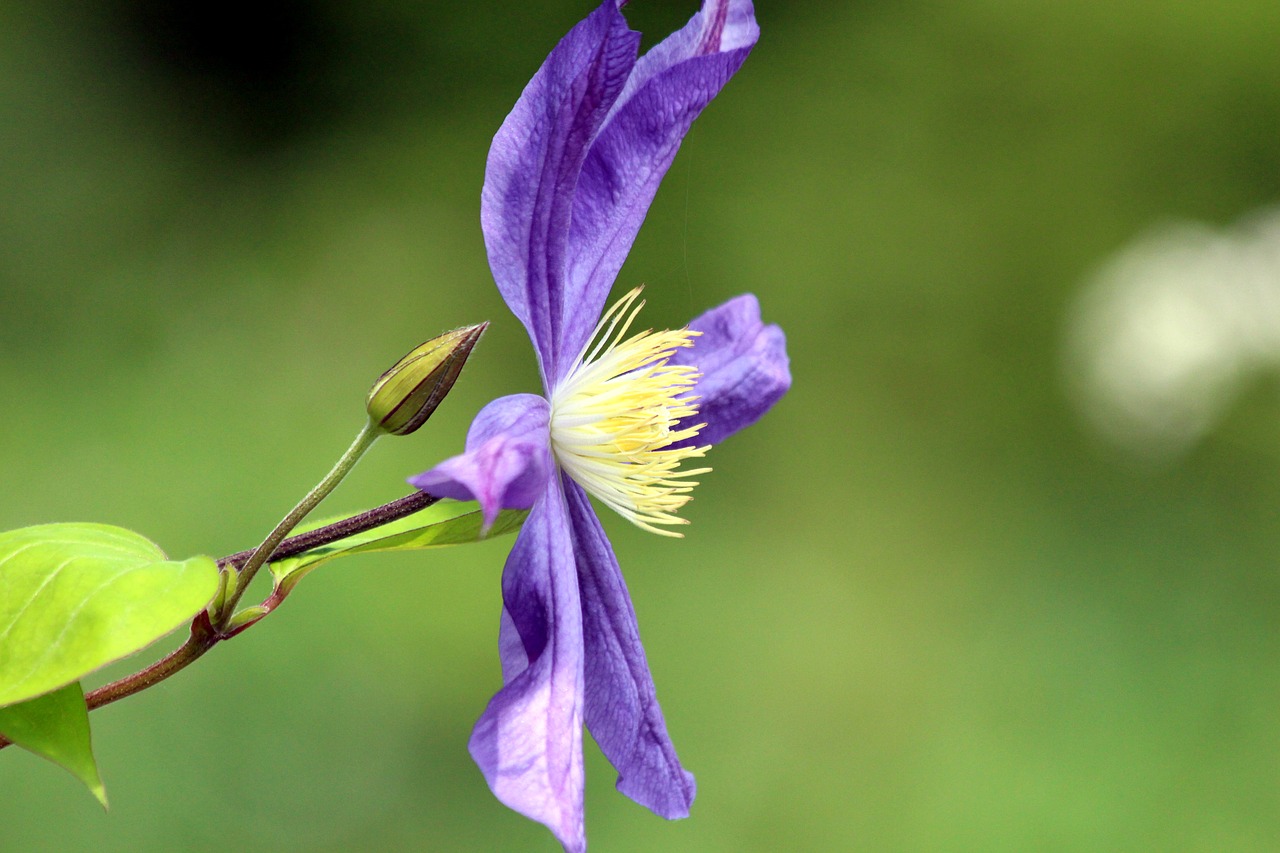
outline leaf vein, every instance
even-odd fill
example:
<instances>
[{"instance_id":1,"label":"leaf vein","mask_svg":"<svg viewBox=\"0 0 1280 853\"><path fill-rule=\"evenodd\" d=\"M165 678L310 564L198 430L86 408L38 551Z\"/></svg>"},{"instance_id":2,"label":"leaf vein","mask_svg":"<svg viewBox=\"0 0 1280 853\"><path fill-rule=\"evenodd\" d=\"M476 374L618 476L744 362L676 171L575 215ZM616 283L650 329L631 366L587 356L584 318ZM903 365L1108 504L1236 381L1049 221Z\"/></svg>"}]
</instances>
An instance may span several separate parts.
<instances>
[{"instance_id":1,"label":"leaf vein","mask_svg":"<svg viewBox=\"0 0 1280 853\"><path fill-rule=\"evenodd\" d=\"M57 650L60 643L89 602L105 589L132 571L137 567L124 567L114 575L106 579L96 587L85 594L75 609L71 611L58 634L49 644L23 677L12 682L15 687L23 684L30 680L37 673L48 658ZM77 558L71 558L59 567L59 571L66 565Z\"/></svg>"},{"instance_id":2,"label":"leaf vein","mask_svg":"<svg viewBox=\"0 0 1280 853\"><path fill-rule=\"evenodd\" d=\"M6 638L13 628L22 618L40 595L59 573L76 558L72 557L66 559L47 575L22 606L14 615L9 623L0 634L0 643Z\"/></svg>"}]
</instances>

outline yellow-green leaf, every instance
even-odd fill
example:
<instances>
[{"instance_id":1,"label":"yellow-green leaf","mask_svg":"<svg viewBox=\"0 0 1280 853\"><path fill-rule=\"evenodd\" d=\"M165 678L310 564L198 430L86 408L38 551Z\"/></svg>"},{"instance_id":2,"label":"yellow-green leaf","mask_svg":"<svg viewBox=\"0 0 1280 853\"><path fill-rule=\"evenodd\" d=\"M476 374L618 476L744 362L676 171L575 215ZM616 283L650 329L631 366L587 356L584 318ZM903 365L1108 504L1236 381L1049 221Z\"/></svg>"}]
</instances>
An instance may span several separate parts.
<instances>
[{"instance_id":1,"label":"yellow-green leaf","mask_svg":"<svg viewBox=\"0 0 1280 853\"><path fill-rule=\"evenodd\" d=\"M488 532L482 537L483 517L474 504L443 500L426 509L385 525L271 564L271 569L277 584L287 592L304 576L318 566L335 558L349 554L415 550L476 542L515 531L523 524L527 511L502 511Z\"/></svg>"},{"instance_id":2,"label":"yellow-green leaf","mask_svg":"<svg viewBox=\"0 0 1280 853\"><path fill-rule=\"evenodd\" d=\"M218 572L214 559L201 556L184 561L168 561L157 546L134 532L100 524L49 524L0 533L0 707L46 694L71 683L106 664L144 648L202 611L218 587Z\"/></svg>"},{"instance_id":3,"label":"yellow-green leaf","mask_svg":"<svg viewBox=\"0 0 1280 853\"><path fill-rule=\"evenodd\" d=\"M16 745L63 767L83 783L105 808L107 804L106 794L92 751L88 713L80 683L74 682L50 693L26 701L0 708L0 732Z\"/></svg>"}]
</instances>

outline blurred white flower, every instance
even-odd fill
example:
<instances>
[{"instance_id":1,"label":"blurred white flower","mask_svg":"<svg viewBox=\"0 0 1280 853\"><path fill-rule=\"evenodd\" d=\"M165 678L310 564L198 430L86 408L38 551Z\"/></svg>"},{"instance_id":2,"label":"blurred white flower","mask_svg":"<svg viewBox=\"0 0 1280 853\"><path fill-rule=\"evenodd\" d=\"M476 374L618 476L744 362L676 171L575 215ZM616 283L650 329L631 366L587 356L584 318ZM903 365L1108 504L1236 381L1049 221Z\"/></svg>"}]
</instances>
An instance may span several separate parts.
<instances>
[{"instance_id":1,"label":"blurred white flower","mask_svg":"<svg viewBox=\"0 0 1280 853\"><path fill-rule=\"evenodd\" d=\"M1137 240L1108 261L1085 287L1069 319L1066 354L1069 387L1088 420L1111 441L1147 456L1168 456L1184 450L1205 434L1247 379L1280 366L1280 209L1269 209L1221 231L1197 223L1160 227Z\"/></svg>"}]
</instances>

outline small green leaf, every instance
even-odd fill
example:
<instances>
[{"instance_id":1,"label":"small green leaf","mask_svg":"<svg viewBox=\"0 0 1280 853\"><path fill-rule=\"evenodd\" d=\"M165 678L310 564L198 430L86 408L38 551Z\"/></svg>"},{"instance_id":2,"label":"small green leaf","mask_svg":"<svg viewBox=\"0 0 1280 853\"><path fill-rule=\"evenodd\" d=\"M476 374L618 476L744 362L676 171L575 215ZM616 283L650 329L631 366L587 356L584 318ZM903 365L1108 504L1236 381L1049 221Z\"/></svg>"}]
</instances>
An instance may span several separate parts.
<instances>
[{"instance_id":1,"label":"small green leaf","mask_svg":"<svg viewBox=\"0 0 1280 853\"><path fill-rule=\"evenodd\" d=\"M217 585L213 595L207 604L206 608L211 617L223 608L229 595L235 588L239 578L239 571L233 566L228 566L219 572Z\"/></svg>"},{"instance_id":2,"label":"small green leaf","mask_svg":"<svg viewBox=\"0 0 1280 853\"><path fill-rule=\"evenodd\" d=\"M499 536L519 529L528 513L524 511L502 511L486 535L481 535L483 523L482 513L472 504L448 500L442 500L428 508L391 523L271 564L277 587L288 593L301 578L320 565L338 557L352 554L391 551L406 551L470 543Z\"/></svg>"},{"instance_id":3,"label":"small green leaf","mask_svg":"<svg viewBox=\"0 0 1280 853\"><path fill-rule=\"evenodd\" d=\"M92 751L87 707L80 684L74 682L53 692L0 709L0 732L15 744L64 768L81 781L106 808L107 798Z\"/></svg>"},{"instance_id":4,"label":"small green leaf","mask_svg":"<svg viewBox=\"0 0 1280 853\"><path fill-rule=\"evenodd\" d=\"M201 556L184 561L168 561L158 547L140 535L120 528L95 524L50 524L0 533L0 707L27 700L72 683L103 665L146 647L200 612L217 590L219 581L215 560Z\"/></svg>"},{"instance_id":5,"label":"small green leaf","mask_svg":"<svg viewBox=\"0 0 1280 853\"><path fill-rule=\"evenodd\" d=\"M227 623L226 630L232 632L239 628L246 627L255 623L269 614L270 610L262 605L252 605L236 612Z\"/></svg>"}]
</instances>

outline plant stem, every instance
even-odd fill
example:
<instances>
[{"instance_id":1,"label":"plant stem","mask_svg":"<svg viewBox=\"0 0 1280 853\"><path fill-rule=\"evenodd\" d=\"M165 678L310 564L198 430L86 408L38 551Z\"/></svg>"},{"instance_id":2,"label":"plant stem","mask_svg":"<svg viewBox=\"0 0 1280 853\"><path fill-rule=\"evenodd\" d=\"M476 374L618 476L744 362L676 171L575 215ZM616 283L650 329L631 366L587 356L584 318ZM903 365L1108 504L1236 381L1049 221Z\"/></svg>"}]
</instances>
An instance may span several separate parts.
<instances>
[{"instance_id":1,"label":"plant stem","mask_svg":"<svg viewBox=\"0 0 1280 853\"><path fill-rule=\"evenodd\" d=\"M411 515L436 503L440 498L420 491L361 513L304 533L284 539L275 550L269 561L284 559L378 527ZM250 549L223 557L218 562L219 566L234 565L238 570L255 551Z\"/></svg>"},{"instance_id":2,"label":"plant stem","mask_svg":"<svg viewBox=\"0 0 1280 853\"><path fill-rule=\"evenodd\" d=\"M202 612L191 625L191 633L184 644L159 661L136 673L106 685L85 695L85 702L89 711L134 694L166 679L198 659L221 639L212 628L206 613ZM0 749L12 745L12 741L0 734Z\"/></svg>"},{"instance_id":3,"label":"plant stem","mask_svg":"<svg viewBox=\"0 0 1280 853\"><path fill-rule=\"evenodd\" d=\"M222 608L214 617L214 627L220 631L232 616L238 603L259 569L267 562L290 531L326 497L350 471L381 434L382 430L370 420L363 427L351 445L326 476L281 521L249 558L238 573L235 589L228 596Z\"/></svg>"},{"instance_id":4,"label":"plant stem","mask_svg":"<svg viewBox=\"0 0 1280 853\"><path fill-rule=\"evenodd\" d=\"M201 612L193 622L190 635L183 645L149 667L103 686L86 694L86 705L92 710L146 689L170 677L192 663L219 642L230 637L214 630L207 613ZM419 491L359 514L281 541L272 556L277 559L293 556L409 516L438 502L441 498ZM219 566L240 566L259 549L249 549L218 559ZM0 734L0 750L12 744ZM263 604L276 604L269 599Z\"/></svg>"},{"instance_id":5,"label":"plant stem","mask_svg":"<svg viewBox=\"0 0 1280 853\"><path fill-rule=\"evenodd\" d=\"M206 614L202 613L192 624L191 633L184 644L159 661L138 672L92 691L85 696L87 707L91 710L127 697L167 679L196 660L215 645L221 638L213 631Z\"/></svg>"}]
</instances>

